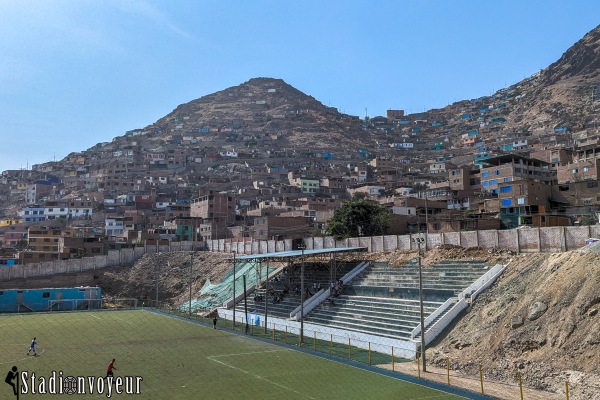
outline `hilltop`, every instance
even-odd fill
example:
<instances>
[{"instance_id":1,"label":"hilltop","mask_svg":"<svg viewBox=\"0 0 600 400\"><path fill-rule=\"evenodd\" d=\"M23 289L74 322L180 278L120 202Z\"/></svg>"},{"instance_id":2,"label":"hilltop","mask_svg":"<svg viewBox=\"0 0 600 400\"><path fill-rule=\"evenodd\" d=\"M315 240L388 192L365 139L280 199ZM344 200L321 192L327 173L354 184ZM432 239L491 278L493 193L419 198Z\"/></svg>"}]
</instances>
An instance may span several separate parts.
<instances>
[{"instance_id":1,"label":"hilltop","mask_svg":"<svg viewBox=\"0 0 600 400\"><path fill-rule=\"evenodd\" d=\"M167 138L177 134L199 134L199 141L215 148L246 148L240 152L246 151L251 154L261 153L259 148L264 147L268 154L272 155L287 150L286 155L299 155L303 152L319 150L330 151L345 149L349 150L361 145L367 146L372 145L369 137L362 137L357 118L340 113L337 109L325 106L314 98L293 87L281 79L269 78L253 78L244 83L200 98L178 106L170 113L143 129L159 133L158 137Z\"/></svg>"},{"instance_id":2,"label":"hilltop","mask_svg":"<svg viewBox=\"0 0 600 400\"><path fill-rule=\"evenodd\" d=\"M148 193L155 185L144 182L149 174L161 173L166 182L160 185L160 193L185 200L196 197L199 189L234 190L251 186L256 176L269 176L267 168L282 172L272 180L286 184L288 171L318 178L336 178L350 182L353 168L375 158L393 160L395 168L391 176L380 178L406 186L418 180L438 181L447 177L430 173L430 163L436 160L459 166L473 166L477 161L502 154L520 154L526 156L537 150L573 147L597 141L600 97L599 55L600 51L600 27L596 27L566 51L560 59L546 68L489 96L455 102L442 108L406 115L401 112L365 118L343 114L280 79L260 77L180 105L171 112L144 127L131 130L109 142L100 143L79 153L72 153L63 160L37 165L34 171L20 174L20 180L30 183L53 176L61 184L56 186L54 197L72 198L100 190L110 197L124 194L123 186L131 186L130 180L138 180L138 192ZM7 216L15 215L24 203L24 193L15 182L6 180L7 190L0 197L0 204ZM126 185L107 187L106 181L125 179Z\"/></svg>"}]
</instances>

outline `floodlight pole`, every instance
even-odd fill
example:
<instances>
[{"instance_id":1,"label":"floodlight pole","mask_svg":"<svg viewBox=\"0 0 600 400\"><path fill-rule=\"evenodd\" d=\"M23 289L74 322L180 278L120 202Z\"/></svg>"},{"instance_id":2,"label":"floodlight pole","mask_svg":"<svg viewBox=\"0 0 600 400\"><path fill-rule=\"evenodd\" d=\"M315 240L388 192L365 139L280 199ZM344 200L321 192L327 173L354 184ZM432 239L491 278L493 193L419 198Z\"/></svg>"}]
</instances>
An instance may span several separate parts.
<instances>
[{"instance_id":1,"label":"floodlight pole","mask_svg":"<svg viewBox=\"0 0 600 400\"><path fill-rule=\"evenodd\" d=\"M421 257L423 256L423 252L421 246L424 241L422 237L417 237L418 249L418 258L419 280L419 291L420 313L421 341L421 355L422 371L426 373L425 343L425 333L424 316L423 295L422 270Z\"/></svg>"},{"instance_id":2,"label":"floodlight pole","mask_svg":"<svg viewBox=\"0 0 600 400\"><path fill-rule=\"evenodd\" d=\"M264 312L265 316L264 319L264 331L265 335L267 333L268 313L268 297L269 293L268 289L269 279L269 261L267 258L266 273L265 289L264 304ZM260 266L262 270L262 262L263 261L259 260Z\"/></svg>"},{"instance_id":3,"label":"floodlight pole","mask_svg":"<svg viewBox=\"0 0 600 400\"><path fill-rule=\"evenodd\" d=\"M160 266L160 256L158 262L156 269L156 296L155 294L156 300L156 306L154 307L158 308L159 296L159 286ZM170 266L169 261L168 263L167 261L168 269Z\"/></svg>"},{"instance_id":4,"label":"floodlight pole","mask_svg":"<svg viewBox=\"0 0 600 400\"><path fill-rule=\"evenodd\" d=\"M193 258L193 250L190 254L190 261L189 280L190 280L189 285L189 317L191 320L192 312L192 284L193 280L192 276Z\"/></svg>"},{"instance_id":5,"label":"floodlight pole","mask_svg":"<svg viewBox=\"0 0 600 400\"><path fill-rule=\"evenodd\" d=\"M236 254L234 250L233 253L233 302L232 308L233 314L233 320L232 318L233 324L233 330L235 330L235 309L236 289Z\"/></svg>"},{"instance_id":6,"label":"floodlight pole","mask_svg":"<svg viewBox=\"0 0 600 400\"><path fill-rule=\"evenodd\" d=\"M304 268L305 270L304 255L305 245L303 244L299 247L301 250L301 262L302 260L301 267L301 308L300 313L301 311L300 324L300 343L303 343L304 325L304 297L305 293L304 286Z\"/></svg>"},{"instance_id":7,"label":"floodlight pole","mask_svg":"<svg viewBox=\"0 0 600 400\"><path fill-rule=\"evenodd\" d=\"M246 276L244 273L243 278L244 300L244 304L245 322L245 334L248 334L249 329L248 318L247 300L246 293Z\"/></svg>"}]
</instances>

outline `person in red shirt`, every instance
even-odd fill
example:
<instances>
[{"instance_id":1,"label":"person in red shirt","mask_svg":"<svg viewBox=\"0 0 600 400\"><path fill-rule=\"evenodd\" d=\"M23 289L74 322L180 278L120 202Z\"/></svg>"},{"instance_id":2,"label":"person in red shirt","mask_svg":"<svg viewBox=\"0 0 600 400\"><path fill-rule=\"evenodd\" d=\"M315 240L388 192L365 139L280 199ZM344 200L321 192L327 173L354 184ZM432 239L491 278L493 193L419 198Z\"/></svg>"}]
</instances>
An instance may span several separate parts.
<instances>
[{"instance_id":1,"label":"person in red shirt","mask_svg":"<svg viewBox=\"0 0 600 400\"><path fill-rule=\"evenodd\" d=\"M112 377L114 376L113 371L113 369L116 370L116 367L114 367L115 359L113 358L109 364L107 368L106 378L110 377L108 376Z\"/></svg>"}]
</instances>

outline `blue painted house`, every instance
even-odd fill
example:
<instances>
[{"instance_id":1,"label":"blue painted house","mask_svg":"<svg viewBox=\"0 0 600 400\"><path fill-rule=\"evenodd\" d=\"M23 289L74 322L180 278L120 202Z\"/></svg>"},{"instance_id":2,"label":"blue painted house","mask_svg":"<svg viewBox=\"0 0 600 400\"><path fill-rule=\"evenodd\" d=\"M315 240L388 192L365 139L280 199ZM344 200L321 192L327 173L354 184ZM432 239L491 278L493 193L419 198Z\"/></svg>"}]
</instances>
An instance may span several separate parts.
<instances>
[{"instance_id":1,"label":"blue painted house","mask_svg":"<svg viewBox=\"0 0 600 400\"><path fill-rule=\"evenodd\" d=\"M98 287L77 287L73 288L55 288L33 289L8 289L0 290L0 312L20 312L43 311L65 311L78 310L97 309L101 308L101 289Z\"/></svg>"}]
</instances>

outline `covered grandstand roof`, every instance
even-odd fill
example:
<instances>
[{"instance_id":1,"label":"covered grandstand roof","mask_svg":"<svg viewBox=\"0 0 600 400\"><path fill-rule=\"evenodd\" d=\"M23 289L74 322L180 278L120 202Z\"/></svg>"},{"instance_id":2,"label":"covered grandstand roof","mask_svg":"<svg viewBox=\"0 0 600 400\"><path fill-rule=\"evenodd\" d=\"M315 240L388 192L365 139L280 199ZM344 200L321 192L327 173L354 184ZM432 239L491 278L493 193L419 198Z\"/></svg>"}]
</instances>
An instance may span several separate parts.
<instances>
[{"instance_id":1,"label":"covered grandstand roof","mask_svg":"<svg viewBox=\"0 0 600 400\"><path fill-rule=\"evenodd\" d=\"M266 253L246 255L236 255L236 260L253 260L265 258L285 258L298 257L304 254L305 256L331 253L350 252L362 252L367 251L367 247L345 247L341 248L315 249L298 250L294 250L277 252Z\"/></svg>"}]
</instances>

